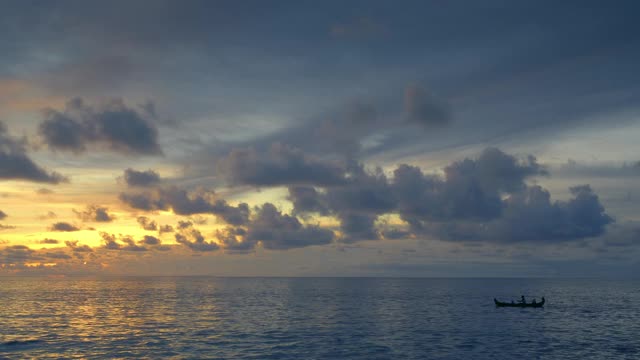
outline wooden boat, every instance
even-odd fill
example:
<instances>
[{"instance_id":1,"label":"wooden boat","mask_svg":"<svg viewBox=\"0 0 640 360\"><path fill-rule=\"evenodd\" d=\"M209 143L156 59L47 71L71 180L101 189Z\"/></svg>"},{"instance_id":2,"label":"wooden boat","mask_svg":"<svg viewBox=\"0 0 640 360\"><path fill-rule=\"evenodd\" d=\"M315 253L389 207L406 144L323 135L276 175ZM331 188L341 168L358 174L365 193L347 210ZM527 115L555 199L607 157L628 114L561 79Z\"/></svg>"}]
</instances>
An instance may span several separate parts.
<instances>
[{"instance_id":1,"label":"wooden boat","mask_svg":"<svg viewBox=\"0 0 640 360\"><path fill-rule=\"evenodd\" d=\"M501 302L494 298L494 302L497 308L498 307L510 307L527 308L531 307L532 308L538 308L543 307L545 302L545 298L543 296L540 302L525 303L515 302Z\"/></svg>"}]
</instances>

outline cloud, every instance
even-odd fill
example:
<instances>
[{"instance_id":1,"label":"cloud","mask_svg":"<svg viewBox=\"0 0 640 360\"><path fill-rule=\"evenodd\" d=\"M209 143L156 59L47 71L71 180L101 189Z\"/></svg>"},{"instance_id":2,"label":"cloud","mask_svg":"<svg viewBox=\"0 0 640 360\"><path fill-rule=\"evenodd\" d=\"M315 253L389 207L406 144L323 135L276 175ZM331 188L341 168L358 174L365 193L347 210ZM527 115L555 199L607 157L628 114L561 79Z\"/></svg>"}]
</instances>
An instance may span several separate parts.
<instances>
[{"instance_id":1,"label":"cloud","mask_svg":"<svg viewBox=\"0 0 640 360\"><path fill-rule=\"evenodd\" d=\"M37 217L40 220L54 219L57 218L57 214L56 213L52 211L48 211L47 214L44 214Z\"/></svg>"},{"instance_id":2,"label":"cloud","mask_svg":"<svg viewBox=\"0 0 640 360\"><path fill-rule=\"evenodd\" d=\"M36 261L41 259L36 253L35 251L24 245L11 245L13 246L8 246L0 250L0 264L4 265L8 265L21 266L26 262L32 261Z\"/></svg>"},{"instance_id":3,"label":"cloud","mask_svg":"<svg viewBox=\"0 0 640 360\"><path fill-rule=\"evenodd\" d=\"M405 91L404 102L405 112L408 120L415 123L426 126L441 126L450 122L452 117L450 108L443 100L439 99L431 93L418 86L408 86Z\"/></svg>"},{"instance_id":4,"label":"cloud","mask_svg":"<svg viewBox=\"0 0 640 360\"><path fill-rule=\"evenodd\" d=\"M13 229L17 227L10 225L0 224L0 231L3 230Z\"/></svg>"},{"instance_id":5,"label":"cloud","mask_svg":"<svg viewBox=\"0 0 640 360\"><path fill-rule=\"evenodd\" d=\"M311 187L289 187L289 194L288 199L293 202L294 214L316 213L335 216L341 221L340 229L343 235L340 240L344 242L353 242L363 240L374 240L379 238L379 234L374 228L375 221L379 215L393 211L396 205L396 200L388 180L380 168L372 172L366 170L362 164L352 161L345 171L345 182L338 186L326 187L323 192Z\"/></svg>"},{"instance_id":6,"label":"cloud","mask_svg":"<svg viewBox=\"0 0 640 360\"><path fill-rule=\"evenodd\" d=\"M160 175L156 172L150 169L145 171L139 171L129 168L124 171L124 179L126 184L131 187L145 187L157 185L160 181Z\"/></svg>"},{"instance_id":7,"label":"cloud","mask_svg":"<svg viewBox=\"0 0 640 360\"><path fill-rule=\"evenodd\" d=\"M77 227L69 223L65 222L58 222L53 224L50 228L51 231L72 232L78 231L81 230Z\"/></svg>"},{"instance_id":8,"label":"cloud","mask_svg":"<svg viewBox=\"0 0 640 360\"><path fill-rule=\"evenodd\" d=\"M230 185L272 186L279 185L302 185L306 184L328 186L336 185L344 182L344 169L339 163L323 160L305 154L301 151L292 147L278 143L274 143L267 152L259 152L252 148L232 150L227 157L220 159L216 165L217 172L225 177Z\"/></svg>"},{"instance_id":9,"label":"cloud","mask_svg":"<svg viewBox=\"0 0 640 360\"><path fill-rule=\"evenodd\" d=\"M186 226L180 230L180 232L175 234L175 241L185 246L194 251L201 252L207 252L216 251L220 248L218 244L212 241L206 241L204 237L201 232L194 228L190 226Z\"/></svg>"},{"instance_id":10,"label":"cloud","mask_svg":"<svg viewBox=\"0 0 640 360\"><path fill-rule=\"evenodd\" d=\"M249 222L249 218L250 212L248 204L244 203L241 203L236 206L232 206L228 204L225 200L216 200L210 212L221 218L228 224L237 226L241 225L245 225Z\"/></svg>"},{"instance_id":11,"label":"cloud","mask_svg":"<svg viewBox=\"0 0 640 360\"><path fill-rule=\"evenodd\" d=\"M212 191L201 190L193 192L189 192L176 186L171 186L141 193L122 193L119 199L133 208L147 211L164 210L172 209L175 214L182 215L191 215L208 213L216 215L226 222L233 225L243 225L248 221L249 213L249 206L245 203L241 203L236 206L229 205L225 200L220 199L216 200Z\"/></svg>"},{"instance_id":12,"label":"cloud","mask_svg":"<svg viewBox=\"0 0 640 360\"><path fill-rule=\"evenodd\" d=\"M100 235L103 241L103 248L110 250L114 250L134 252L144 252L149 251L147 247L139 245L129 236L119 236L118 239L115 235L105 232L101 232ZM144 240L140 242L144 244Z\"/></svg>"},{"instance_id":13,"label":"cloud","mask_svg":"<svg viewBox=\"0 0 640 360\"><path fill-rule=\"evenodd\" d=\"M327 215L329 211L328 206L324 200L323 202L323 196L315 187L299 186L288 187L288 195L287 199L292 202L294 209L294 214L315 213L323 215Z\"/></svg>"},{"instance_id":14,"label":"cloud","mask_svg":"<svg viewBox=\"0 0 640 360\"><path fill-rule=\"evenodd\" d=\"M216 231L216 237L223 246L225 251L235 253L246 253L252 251L256 245L256 241L251 241L246 239L246 235L247 231L243 228L226 227L225 229Z\"/></svg>"},{"instance_id":15,"label":"cloud","mask_svg":"<svg viewBox=\"0 0 640 360\"><path fill-rule=\"evenodd\" d=\"M76 153L82 153L87 151L88 147L100 147L107 150L128 154L147 155L161 155L162 151L158 143L158 131L154 122L149 119L149 114L127 107L122 100L117 99L111 100L100 106L96 107L89 106L80 98L72 98L66 105L63 111L52 109L45 110L43 122L39 125L39 132L44 142L53 151L68 151Z\"/></svg>"},{"instance_id":16,"label":"cloud","mask_svg":"<svg viewBox=\"0 0 640 360\"><path fill-rule=\"evenodd\" d=\"M156 222L144 216L137 217L137 221L144 230L152 231L156 231L158 228L158 226Z\"/></svg>"},{"instance_id":17,"label":"cloud","mask_svg":"<svg viewBox=\"0 0 640 360\"><path fill-rule=\"evenodd\" d=\"M318 245L325 245L331 243L334 238L334 233L330 230L312 225L304 225L294 216L283 214L271 203L265 203L261 207L256 209L256 213L248 227L246 235L245 241L254 242L260 241L262 245L265 249L278 250L283 250Z\"/></svg>"},{"instance_id":18,"label":"cloud","mask_svg":"<svg viewBox=\"0 0 640 360\"><path fill-rule=\"evenodd\" d=\"M65 241L65 245L70 248L71 248L73 252L78 253L89 253L94 252L92 248L85 244L79 245L77 240L75 241Z\"/></svg>"},{"instance_id":19,"label":"cloud","mask_svg":"<svg viewBox=\"0 0 640 360\"><path fill-rule=\"evenodd\" d=\"M401 164L394 172L393 191L398 202L398 210L402 218L413 226L419 226L420 222L425 220L488 219L499 217L503 209L502 198L503 194L517 192L526 189L525 179L538 175L546 175L546 170L538 164L536 159L530 156L520 160L495 148L487 148L475 159L466 159L452 163L444 169L444 179L437 176L425 176L419 168Z\"/></svg>"},{"instance_id":20,"label":"cloud","mask_svg":"<svg viewBox=\"0 0 640 360\"><path fill-rule=\"evenodd\" d=\"M168 233L174 232L174 228L170 225L161 225L158 230L159 232L159 234Z\"/></svg>"},{"instance_id":21,"label":"cloud","mask_svg":"<svg viewBox=\"0 0 640 360\"><path fill-rule=\"evenodd\" d=\"M596 237L604 234L607 225L613 223L614 219L606 213L597 196L587 184L570 188L573 197L567 201L559 201L551 202L549 192L537 185L529 187L507 198L504 203L504 214L500 218L490 221L481 223L473 222L452 222L444 224L435 224L428 230L444 240L503 242L525 242L552 243Z\"/></svg>"},{"instance_id":22,"label":"cloud","mask_svg":"<svg viewBox=\"0 0 640 360\"><path fill-rule=\"evenodd\" d=\"M289 187L289 199L293 202L295 214L316 213L334 215L340 222L341 241L349 243L364 240L374 240L382 237L389 238L410 237L418 235L434 235L444 240L475 240L503 242L540 241L552 242L573 240L601 235L613 220L605 211L598 198L589 186L577 186L570 189L574 197L568 201L551 202L549 193L539 186L526 184L526 180L536 176L547 176L547 171L532 155L519 159L494 148L487 148L476 157L454 162L444 168L444 176L425 175L420 168L403 164L395 168L393 179L388 179L381 170L367 171L362 164L354 162L348 166L345 184L325 188L319 191L311 187ZM382 214L397 214L409 227L409 231L388 226L377 228L376 221Z\"/></svg>"},{"instance_id":23,"label":"cloud","mask_svg":"<svg viewBox=\"0 0 640 360\"><path fill-rule=\"evenodd\" d=\"M54 239L47 238L40 241L39 240L39 244L58 244L59 242L58 240Z\"/></svg>"},{"instance_id":24,"label":"cloud","mask_svg":"<svg viewBox=\"0 0 640 360\"><path fill-rule=\"evenodd\" d=\"M73 210L76 215L84 222L109 222L113 221L115 217L113 215L109 215L108 208L95 205L90 205L83 211L79 211Z\"/></svg>"},{"instance_id":25,"label":"cloud","mask_svg":"<svg viewBox=\"0 0 640 360\"><path fill-rule=\"evenodd\" d=\"M141 243L145 245L149 245L153 246L156 245L160 245L161 243L160 239L157 238L153 236L147 235L146 234L141 242Z\"/></svg>"},{"instance_id":26,"label":"cloud","mask_svg":"<svg viewBox=\"0 0 640 360\"><path fill-rule=\"evenodd\" d=\"M4 212L1 209L0 211L0 220L4 220L8 215Z\"/></svg>"},{"instance_id":27,"label":"cloud","mask_svg":"<svg viewBox=\"0 0 640 360\"><path fill-rule=\"evenodd\" d=\"M41 253L42 256L46 258L63 260L67 260L72 258L71 256L67 254L62 251L53 251L51 252L45 252Z\"/></svg>"},{"instance_id":28,"label":"cloud","mask_svg":"<svg viewBox=\"0 0 640 360\"><path fill-rule=\"evenodd\" d=\"M16 139L9 135L7 128L4 123L0 121L0 179L11 180L24 180L43 183L57 184L63 182L68 182L67 178L55 172L49 172L35 163L26 153L26 139Z\"/></svg>"}]
</instances>

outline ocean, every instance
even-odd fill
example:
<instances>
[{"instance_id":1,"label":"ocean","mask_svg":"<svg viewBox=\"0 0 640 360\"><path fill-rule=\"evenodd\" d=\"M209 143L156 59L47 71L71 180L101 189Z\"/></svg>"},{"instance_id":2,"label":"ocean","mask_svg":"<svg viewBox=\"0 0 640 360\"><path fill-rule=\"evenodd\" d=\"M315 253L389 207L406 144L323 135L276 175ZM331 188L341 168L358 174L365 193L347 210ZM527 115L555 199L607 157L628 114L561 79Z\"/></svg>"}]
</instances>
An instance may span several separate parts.
<instances>
[{"instance_id":1,"label":"ocean","mask_svg":"<svg viewBox=\"0 0 640 360\"><path fill-rule=\"evenodd\" d=\"M214 277L22 278L0 277L0 359L37 358L266 359L640 359L640 280L546 279L434 279L394 278L220 278ZM495 308L492 299L517 300L522 294L528 299L546 297L546 303L543 309Z\"/></svg>"}]
</instances>

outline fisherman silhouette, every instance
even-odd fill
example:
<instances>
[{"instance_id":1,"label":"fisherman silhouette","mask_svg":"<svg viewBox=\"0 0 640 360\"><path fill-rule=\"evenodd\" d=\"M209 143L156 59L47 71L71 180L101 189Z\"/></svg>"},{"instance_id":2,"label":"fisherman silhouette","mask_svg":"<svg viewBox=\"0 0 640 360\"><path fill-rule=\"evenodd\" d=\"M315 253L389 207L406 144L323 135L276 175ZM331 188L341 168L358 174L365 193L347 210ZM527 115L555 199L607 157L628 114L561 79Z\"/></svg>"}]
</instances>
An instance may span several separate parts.
<instances>
[{"instance_id":1,"label":"fisherman silhouette","mask_svg":"<svg viewBox=\"0 0 640 360\"><path fill-rule=\"evenodd\" d=\"M520 303L524 304L526 303L525 298L525 297L523 294L521 297Z\"/></svg>"}]
</instances>

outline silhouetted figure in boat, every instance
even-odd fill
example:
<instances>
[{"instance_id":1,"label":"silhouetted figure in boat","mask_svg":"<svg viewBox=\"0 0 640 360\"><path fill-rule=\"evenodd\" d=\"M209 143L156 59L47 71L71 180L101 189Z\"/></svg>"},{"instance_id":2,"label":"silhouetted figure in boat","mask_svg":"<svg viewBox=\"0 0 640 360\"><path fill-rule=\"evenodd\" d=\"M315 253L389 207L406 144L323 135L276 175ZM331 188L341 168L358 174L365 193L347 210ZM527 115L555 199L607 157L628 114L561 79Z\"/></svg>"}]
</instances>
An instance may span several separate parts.
<instances>
[{"instance_id":1,"label":"silhouetted figure in boat","mask_svg":"<svg viewBox=\"0 0 640 360\"><path fill-rule=\"evenodd\" d=\"M532 304L535 305L536 304L536 300L535 297L532 301Z\"/></svg>"},{"instance_id":2,"label":"silhouetted figure in boat","mask_svg":"<svg viewBox=\"0 0 640 360\"><path fill-rule=\"evenodd\" d=\"M519 303L524 304L526 303L525 298L524 294L523 296L522 294L521 299L519 302Z\"/></svg>"}]
</instances>

